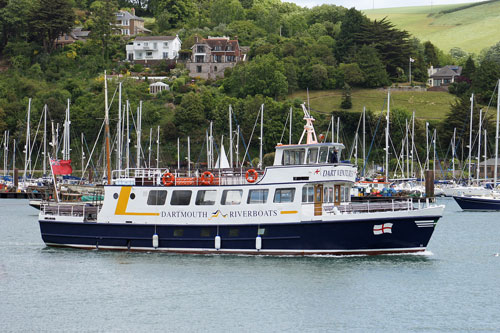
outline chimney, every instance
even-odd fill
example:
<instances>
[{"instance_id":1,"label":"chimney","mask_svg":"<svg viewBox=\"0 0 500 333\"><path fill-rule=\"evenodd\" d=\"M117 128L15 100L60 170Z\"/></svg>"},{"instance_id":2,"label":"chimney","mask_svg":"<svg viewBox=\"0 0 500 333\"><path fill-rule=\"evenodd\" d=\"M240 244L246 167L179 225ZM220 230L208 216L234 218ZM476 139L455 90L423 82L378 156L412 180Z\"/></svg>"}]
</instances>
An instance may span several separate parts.
<instances>
[{"instance_id":1,"label":"chimney","mask_svg":"<svg viewBox=\"0 0 500 333\"><path fill-rule=\"evenodd\" d=\"M199 42L199 38L198 35L195 35L195 43L198 43Z\"/></svg>"},{"instance_id":2,"label":"chimney","mask_svg":"<svg viewBox=\"0 0 500 333\"><path fill-rule=\"evenodd\" d=\"M135 16L135 8L132 7L131 10L131 14Z\"/></svg>"}]
</instances>

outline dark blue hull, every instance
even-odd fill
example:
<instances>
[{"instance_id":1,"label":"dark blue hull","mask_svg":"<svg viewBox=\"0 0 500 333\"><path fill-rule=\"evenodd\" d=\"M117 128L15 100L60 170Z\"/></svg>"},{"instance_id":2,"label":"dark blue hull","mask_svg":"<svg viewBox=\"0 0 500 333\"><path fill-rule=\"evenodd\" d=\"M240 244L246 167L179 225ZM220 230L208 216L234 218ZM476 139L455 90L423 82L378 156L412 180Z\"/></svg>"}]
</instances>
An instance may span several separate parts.
<instances>
[{"instance_id":1,"label":"dark blue hull","mask_svg":"<svg viewBox=\"0 0 500 333\"><path fill-rule=\"evenodd\" d=\"M305 255L312 254L370 254L424 251L432 235L439 216L424 217L392 218L327 222L321 221L283 224L213 225L167 225L102 223L45 221L39 221L43 241L50 246L60 246L98 249L157 251L200 253L214 253L279 254ZM220 249L215 248L215 238L220 235L221 243ZM153 237L158 234L158 248L153 248ZM258 251L257 238L260 233L262 245ZM385 226L384 231L379 231L381 225Z\"/></svg>"},{"instance_id":2,"label":"dark blue hull","mask_svg":"<svg viewBox=\"0 0 500 333\"><path fill-rule=\"evenodd\" d=\"M459 196L455 196L453 197L459 206L464 210L493 211L500 211L500 199L491 199L475 197Z\"/></svg>"}]
</instances>

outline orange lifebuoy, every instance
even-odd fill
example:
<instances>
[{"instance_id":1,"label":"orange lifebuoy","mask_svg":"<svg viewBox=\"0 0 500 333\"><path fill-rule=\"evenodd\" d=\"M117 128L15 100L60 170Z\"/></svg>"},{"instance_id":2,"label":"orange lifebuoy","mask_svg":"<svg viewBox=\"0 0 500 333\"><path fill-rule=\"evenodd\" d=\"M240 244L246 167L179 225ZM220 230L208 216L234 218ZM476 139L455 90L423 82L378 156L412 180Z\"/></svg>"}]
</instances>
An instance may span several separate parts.
<instances>
[{"instance_id":1,"label":"orange lifebuoy","mask_svg":"<svg viewBox=\"0 0 500 333\"><path fill-rule=\"evenodd\" d=\"M212 184L214 180L214 176L211 172L207 171L206 171L201 175L200 180L203 185L208 185Z\"/></svg>"},{"instance_id":2,"label":"orange lifebuoy","mask_svg":"<svg viewBox=\"0 0 500 333\"><path fill-rule=\"evenodd\" d=\"M258 174L256 170L255 169L251 169L247 171L246 174L245 179L246 177L247 182L252 183L254 183L258 178Z\"/></svg>"},{"instance_id":3,"label":"orange lifebuoy","mask_svg":"<svg viewBox=\"0 0 500 333\"><path fill-rule=\"evenodd\" d=\"M165 172L162 177L162 182L164 186L170 186L174 183L175 177L172 173L168 172Z\"/></svg>"}]
</instances>

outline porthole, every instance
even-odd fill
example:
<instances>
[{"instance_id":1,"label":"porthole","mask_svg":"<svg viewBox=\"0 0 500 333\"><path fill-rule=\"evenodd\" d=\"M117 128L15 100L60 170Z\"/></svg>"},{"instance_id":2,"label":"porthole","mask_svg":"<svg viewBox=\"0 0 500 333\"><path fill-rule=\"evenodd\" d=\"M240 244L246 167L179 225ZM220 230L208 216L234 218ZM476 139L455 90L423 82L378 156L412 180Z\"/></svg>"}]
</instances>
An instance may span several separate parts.
<instances>
[{"instance_id":1,"label":"porthole","mask_svg":"<svg viewBox=\"0 0 500 333\"><path fill-rule=\"evenodd\" d=\"M133 193L130 194L130 199L133 199L131 200L135 199L135 194Z\"/></svg>"},{"instance_id":2,"label":"porthole","mask_svg":"<svg viewBox=\"0 0 500 333\"><path fill-rule=\"evenodd\" d=\"M118 193L114 193L113 196L114 199L118 199L119 196Z\"/></svg>"}]
</instances>

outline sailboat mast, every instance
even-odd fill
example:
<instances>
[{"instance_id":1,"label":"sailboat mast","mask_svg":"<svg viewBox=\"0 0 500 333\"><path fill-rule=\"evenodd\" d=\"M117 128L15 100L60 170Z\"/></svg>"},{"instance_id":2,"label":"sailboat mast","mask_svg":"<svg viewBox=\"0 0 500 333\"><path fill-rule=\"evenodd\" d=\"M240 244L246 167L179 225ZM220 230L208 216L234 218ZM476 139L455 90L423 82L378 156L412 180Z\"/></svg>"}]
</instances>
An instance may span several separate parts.
<instances>
[{"instance_id":1,"label":"sailboat mast","mask_svg":"<svg viewBox=\"0 0 500 333\"><path fill-rule=\"evenodd\" d=\"M7 173L8 165L7 167L8 161L7 163L8 155L8 144L9 132L7 129L4 133L4 168L3 166L4 171L3 173L5 177L7 174Z\"/></svg>"},{"instance_id":2,"label":"sailboat mast","mask_svg":"<svg viewBox=\"0 0 500 333\"><path fill-rule=\"evenodd\" d=\"M411 159L411 176L414 177L414 156L415 148L414 139L415 129L414 131L415 125L415 111L413 111L412 115L412 119L411 142L411 155L410 153Z\"/></svg>"},{"instance_id":3,"label":"sailboat mast","mask_svg":"<svg viewBox=\"0 0 500 333\"><path fill-rule=\"evenodd\" d=\"M187 155L188 169L188 177L191 177L191 167L190 169L191 165L190 152L190 138L188 135L187 140L188 156Z\"/></svg>"},{"instance_id":4,"label":"sailboat mast","mask_svg":"<svg viewBox=\"0 0 500 333\"><path fill-rule=\"evenodd\" d=\"M46 136L47 128L47 106L45 103L44 110L44 125L43 144L43 176L47 175L46 174L46 167L47 149L47 134Z\"/></svg>"},{"instance_id":5,"label":"sailboat mast","mask_svg":"<svg viewBox=\"0 0 500 333\"><path fill-rule=\"evenodd\" d=\"M471 103L470 112L470 123L469 138L469 142L468 169L468 184L470 187L471 183L471 168L472 148L472 137L473 117L473 107L474 93L472 93L472 95L470 99Z\"/></svg>"},{"instance_id":6,"label":"sailboat mast","mask_svg":"<svg viewBox=\"0 0 500 333\"><path fill-rule=\"evenodd\" d=\"M30 141L30 122L31 102L32 98L29 98L29 103L28 107L27 120L26 139L25 150L25 164L23 177L23 181L25 184L26 180L26 175L28 168L28 166L31 162Z\"/></svg>"},{"instance_id":7,"label":"sailboat mast","mask_svg":"<svg viewBox=\"0 0 500 333\"><path fill-rule=\"evenodd\" d=\"M107 81L106 70L104 73L105 101L105 137L106 155L107 177L107 184L110 185L111 183L111 167L110 144L110 140L109 117L108 98L107 85Z\"/></svg>"},{"instance_id":8,"label":"sailboat mast","mask_svg":"<svg viewBox=\"0 0 500 333\"><path fill-rule=\"evenodd\" d=\"M366 154L365 148L366 140L365 142L366 128L366 107L363 107L363 148L362 146L363 154L363 175L361 176L364 176L364 172L366 163L366 157L365 152Z\"/></svg>"},{"instance_id":9,"label":"sailboat mast","mask_svg":"<svg viewBox=\"0 0 500 333\"><path fill-rule=\"evenodd\" d=\"M152 126L150 129L149 141L148 152L148 168L151 168L151 160L152 144Z\"/></svg>"},{"instance_id":10,"label":"sailboat mast","mask_svg":"<svg viewBox=\"0 0 500 333\"><path fill-rule=\"evenodd\" d=\"M482 122L482 109L480 109L479 123L478 136L478 144L477 163L477 168L476 175L477 183L479 186L480 176L480 162L481 142Z\"/></svg>"},{"instance_id":11,"label":"sailboat mast","mask_svg":"<svg viewBox=\"0 0 500 333\"><path fill-rule=\"evenodd\" d=\"M232 108L230 104L229 107L229 148L230 166L232 169L233 165L233 141L232 122Z\"/></svg>"},{"instance_id":12,"label":"sailboat mast","mask_svg":"<svg viewBox=\"0 0 500 333\"><path fill-rule=\"evenodd\" d=\"M293 111L293 107L290 107L290 116L289 133L289 145L293 144L292 143L292 125Z\"/></svg>"},{"instance_id":13,"label":"sailboat mast","mask_svg":"<svg viewBox=\"0 0 500 333\"><path fill-rule=\"evenodd\" d=\"M156 167L158 170L159 166L159 151L160 135L160 126L158 126L157 129L157 142L156 140L157 146L156 163Z\"/></svg>"},{"instance_id":14,"label":"sailboat mast","mask_svg":"<svg viewBox=\"0 0 500 333\"><path fill-rule=\"evenodd\" d=\"M261 107L261 113L260 140L259 159L258 169L262 169L263 165L263 120L264 104L262 104Z\"/></svg>"},{"instance_id":15,"label":"sailboat mast","mask_svg":"<svg viewBox=\"0 0 500 333\"><path fill-rule=\"evenodd\" d=\"M484 133L484 178L485 182L487 178L487 161L486 163L487 157L487 131L485 128Z\"/></svg>"},{"instance_id":16,"label":"sailboat mast","mask_svg":"<svg viewBox=\"0 0 500 333\"><path fill-rule=\"evenodd\" d=\"M428 130L429 124L430 123L426 122L426 154L425 169L428 170L430 165L429 160L429 142L428 138L429 134L429 128Z\"/></svg>"},{"instance_id":17,"label":"sailboat mast","mask_svg":"<svg viewBox=\"0 0 500 333\"><path fill-rule=\"evenodd\" d=\"M500 80L499 78L497 88L498 86L497 95L497 111L496 124L495 145L495 153L494 174L494 183L493 188L496 188L497 182L498 170L498 148L499 132L500 112Z\"/></svg>"},{"instance_id":18,"label":"sailboat mast","mask_svg":"<svg viewBox=\"0 0 500 333\"><path fill-rule=\"evenodd\" d=\"M83 182L84 174L84 162L85 158L84 147L84 136L82 131L81 136L81 177Z\"/></svg>"},{"instance_id":19,"label":"sailboat mast","mask_svg":"<svg viewBox=\"0 0 500 333\"><path fill-rule=\"evenodd\" d=\"M136 131L137 135L136 144L137 142L136 151L136 168L140 168L141 166L141 128L142 126L141 122L142 118L142 101L140 101L140 104L137 110L137 127Z\"/></svg>"},{"instance_id":20,"label":"sailboat mast","mask_svg":"<svg viewBox=\"0 0 500 333\"><path fill-rule=\"evenodd\" d=\"M126 160L127 178L130 166L130 136L129 117L129 113L130 107L129 102L127 99L126 106L126 128L127 126L126 133Z\"/></svg>"},{"instance_id":21,"label":"sailboat mast","mask_svg":"<svg viewBox=\"0 0 500 333\"><path fill-rule=\"evenodd\" d=\"M119 88L118 109L118 123L117 130L118 128L117 139L117 169L120 170L122 169L122 140L123 136L122 131L122 82L120 82L119 84Z\"/></svg>"},{"instance_id":22,"label":"sailboat mast","mask_svg":"<svg viewBox=\"0 0 500 333\"><path fill-rule=\"evenodd\" d=\"M455 163L456 145L456 128L454 128L452 143L452 179L456 178L455 177Z\"/></svg>"},{"instance_id":23,"label":"sailboat mast","mask_svg":"<svg viewBox=\"0 0 500 333\"><path fill-rule=\"evenodd\" d=\"M433 142L433 173L435 176L436 170L436 137L436 128L434 129Z\"/></svg>"},{"instance_id":24,"label":"sailboat mast","mask_svg":"<svg viewBox=\"0 0 500 333\"><path fill-rule=\"evenodd\" d=\"M407 177L410 178L410 170L409 147L409 132L408 119L405 119L406 127L406 169Z\"/></svg>"},{"instance_id":25,"label":"sailboat mast","mask_svg":"<svg viewBox=\"0 0 500 333\"><path fill-rule=\"evenodd\" d=\"M389 115L390 109L390 89L388 90L387 105L386 123L385 144L385 165L385 178L387 182L389 178L389 125L390 113Z\"/></svg>"}]
</instances>

